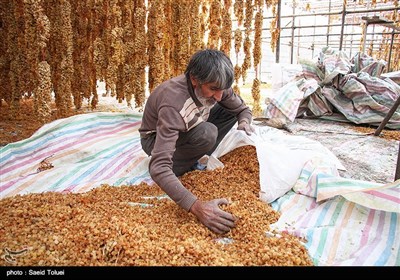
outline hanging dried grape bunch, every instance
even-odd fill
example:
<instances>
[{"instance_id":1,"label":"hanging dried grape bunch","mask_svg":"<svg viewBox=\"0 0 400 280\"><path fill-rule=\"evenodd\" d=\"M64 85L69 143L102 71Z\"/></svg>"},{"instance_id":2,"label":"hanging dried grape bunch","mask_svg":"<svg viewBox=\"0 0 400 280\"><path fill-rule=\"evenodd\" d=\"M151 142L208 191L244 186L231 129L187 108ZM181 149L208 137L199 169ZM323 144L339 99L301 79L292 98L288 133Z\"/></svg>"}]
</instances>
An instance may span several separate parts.
<instances>
[{"instance_id":1,"label":"hanging dried grape bunch","mask_svg":"<svg viewBox=\"0 0 400 280\"><path fill-rule=\"evenodd\" d=\"M263 21L262 10L258 10L256 14L255 21L255 34L253 52L253 57L254 67L257 73L257 68L260 64L262 55L261 50L262 38L262 25Z\"/></svg>"},{"instance_id":2,"label":"hanging dried grape bunch","mask_svg":"<svg viewBox=\"0 0 400 280\"><path fill-rule=\"evenodd\" d=\"M45 61L41 61L38 66L39 77L38 75L39 82L37 87L35 90L35 96L34 103L35 111L37 116L41 122L45 123L50 120L51 114L51 104L52 98L51 94L52 90L51 79L51 72L50 65Z\"/></svg>"},{"instance_id":3,"label":"hanging dried grape bunch","mask_svg":"<svg viewBox=\"0 0 400 280\"><path fill-rule=\"evenodd\" d=\"M400 67L400 47L397 45L395 48L394 52L393 61L394 62L392 66L393 69L399 69ZM396 40L400 40L400 36L398 34L396 37Z\"/></svg>"},{"instance_id":4,"label":"hanging dried grape bunch","mask_svg":"<svg viewBox=\"0 0 400 280\"><path fill-rule=\"evenodd\" d=\"M239 84L234 84L233 86L233 90L237 95L241 95L240 88L238 85Z\"/></svg>"},{"instance_id":5,"label":"hanging dried grape bunch","mask_svg":"<svg viewBox=\"0 0 400 280\"><path fill-rule=\"evenodd\" d=\"M377 53L377 57L381 58L381 60L384 55L383 51L383 47L387 40L387 38L383 37L382 38L382 39L379 45L379 47Z\"/></svg>"},{"instance_id":6,"label":"hanging dried grape bunch","mask_svg":"<svg viewBox=\"0 0 400 280\"><path fill-rule=\"evenodd\" d=\"M164 20L164 14L163 12L164 8L163 1L151 1L150 3L148 19L148 29L147 34L149 41L148 49L149 77L148 79L149 83L149 89L151 93L154 88L160 84L164 81L164 57L163 53L164 41L163 30L166 28Z\"/></svg>"},{"instance_id":7,"label":"hanging dried grape bunch","mask_svg":"<svg viewBox=\"0 0 400 280\"><path fill-rule=\"evenodd\" d=\"M71 14L72 12L70 2L66 0L59 1L46 1L42 2L45 7L46 14L49 18L51 23L51 36L48 44L49 56L49 62L52 73L52 82L57 109L57 117L63 117L68 116L72 106L72 91L71 86L73 82L73 75L74 71L73 66L73 32L71 18Z\"/></svg>"},{"instance_id":8,"label":"hanging dried grape bunch","mask_svg":"<svg viewBox=\"0 0 400 280\"><path fill-rule=\"evenodd\" d=\"M174 61L175 61L173 56L174 50L174 45L175 39L174 35L175 29L172 24L164 24L163 29L163 52L164 66L163 81L173 77ZM164 0L164 19L166 23L173 23L173 12L172 3L175 0Z\"/></svg>"},{"instance_id":9,"label":"hanging dried grape bunch","mask_svg":"<svg viewBox=\"0 0 400 280\"><path fill-rule=\"evenodd\" d=\"M108 0L98 0L93 3L94 30L93 55L93 59L95 67L96 78L100 81L105 81L107 75L108 59L108 46L107 39L108 27L107 20L109 8L108 7Z\"/></svg>"},{"instance_id":10,"label":"hanging dried grape bunch","mask_svg":"<svg viewBox=\"0 0 400 280\"><path fill-rule=\"evenodd\" d=\"M234 68L234 76L236 84L240 83L239 82L239 80L241 76L241 67L239 65L235 65Z\"/></svg>"},{"instance_id":11,"label":"hanging dried grape bunch","mask_svg":"<svg viewBox=\"0 0 400 280\"><path fill-rule=\"evenodd\" d=\"M1 23L0 34L0 38L3 38L0 41L0 85L1 83L0 92L0 109L2 105L2 100L4 100L7 104L11 104L12 96L11 82L9 77L10 61L10 57L8 51L8 45L13 43L9 41L9 26L14 17L8 12L10 11L11 1L4 1L0 7L0 19Z\"/></svg>"},{"instance_id":12,"label":"hanging dried grape bunch","mask_svg":"<svg viewBox=\"0 0 400 280\"><path fill-rule=\"evenodd\" d=\"M201 33L203 37L202 44L202 49L206 48L206 42L204 38L205 35L207 30L208 11L208 0L202 0L201 10L200 17L200 35Z\"/></svg>"},{"instance_id":13,"label":"hanging dried grape bunch","mask_svg":"<svg viewBox=\"0 0 400 280\"><path fill-rule=\"evenodd\" d=\"M73 72L73 78L71 86L73 97L73 101L76 109L81 109L83 98L90 99L91 96L90 79L88 68L90 68L89 61L90 40L87 39L90 37L91 30L88 30L91 15L90 10L90 2L82 1L71 1L71 8L75 12L71 14L71 20L73 32ZM81 82L86 81L88 82Z\"/></svg>"},{"instance_id":14,"label":"hanging dried grape bunch","mask_svg":"<svg viewBox=\"0 0 400 280\"><path fill-rule=\"evenodd\" d=\"M201 34L201 27L200 20L201 18L199 13L201 8L201 0L195 0L190 2L191 7L190 10L192 11L192 15L190 18L190 44L189 53L194 53L202 48L203 34L202 32Z\"/></svg>"},{"instance_id":15,"label":"hanging dried grape bunch","mask_svg":"<svg viewBox=\"0 0 400 280\"><path fill-rule=\"evenodd\" d=\"M144 0L135 0L135 6L134 13L131 19L134 27L134 37L132 63L133 71L133 75L130 77L126 77L130 80L135 100L136 107L142 107L145 101L146 85L146 76L145 69L148 64L147 47L146 24L146 9L145 5Z\"/></svg>"},{"instance_id":16,"label":"hanging dried grape bunch","mask_svg":"<svg viewBox=\"0 0 400 280\"><path fill-rule=\"evenodd\" d=\"M257 7L258 10L263 8L264 4L264 0L254 0L254 6Z\"/></svg>"},{"instance_id":17,"label":"hanging dried grape bunch","mask_svg":"<svg viewBox=\"0 0 400 280\"><path fill-rule=\"evenodd\" d=\"M24 78L26 81L26 94L30 97L37 86L38 82L38 66L40 53L40 49L38 43L37 22L39 18L40 9L41 9L37 0L24 0L23 3L24 12L23 10L24 22L24 40L26 44L23 50L25 52L26 60L25 73Z\"/></svg>"},{"instance_id":18,"label":"hanging dried grape bunch","mask_svg":"<svg viewBox=\"0 0 400 280\"><path fill-rule=\"evenodd\" d=\"M238 26L241 26L243 24L244 16L244 0L235 0L234 7L234 14L238 22Z\"/></svg>"},{"instance_id":19,"label":"hanging dried grape bunch","mask_svg":"<svg viewBox=\"0 0 400 280\"><path fill-rule=\"evenodd\" d=\"M177 61L176 70L176 75L182 74L185 70L191 54L189 53L190 49L190 19L192 15L192 11L191 11L190 7L191 0L183 0L179 5L178 34L177 39L179 42L177 52L178 57Z\"/></svg>"},{"instance_id":20,"label":"hanging dried grape bunch","mask_svg":"<svg viewBox=\"0 0 400 280\"><path fill-rule=\"evenodd\" d=\"M127 51L124 39L125 32L123 22L123 2L118 1L116 6L112 9L114 17L114 27L111 32L111 45L113 53L111 57L108 72L109 79L115 85L116 93L116 98L120 103L124 100L125 96L124 89L124 65Z\"/></svg>"},{"instance_id":21,"label":"hanging dried grape bunch","mask_svg":"<svg viewBox=\"0 0 400 280\"><path fill-rule=\"evenodd\" d=\"M230 53L232 42L232 29L231 8L231 4L232 6L231 0L224 0L224 6L222 12L222 29L223 31L221 35L221 50L230 57Z\"/></svg>"},{"instance_id":22,"label":"hanging dried grape bunch","mask_svg":"<svg viewBox=\"0 0 400 280\"><path fill-rule=\"evenodd\" d=\"M265 0L265 1L267 8L269 8L277 5L278 4L278 0Z\"/></svg>"},{"instance_id":23,"label":"hanging dried grape bunch","mask_svg":"<svg viewBox=\"0 0 400 280\"><path fill-rule=\"evenodd\" d=\"M383 46L383 47L385 55L385 60L388 61L389 59L389 55L390 51L389 53L390 48L390 44L388 43Z\"/></svg>"},{"instance_id":24,"label":"hanging dried grape bunch","mask_svg":"<svg viewBox=\"0 0 400 280\"><path fill-rule=\"evenodd\" d=\"M110 89L112 97L117 95L116 88L117 81L118 77L118 67L123 61L124 54L123 53L123 37L122 39L123 31L121 24L122 19L121 16L121 9L118 3L118 0L110 0L108 14L107 18L106 41L106 45L108 45L107 52L108 62L105 81L108 89Z\"/></svg>"},{"instance_id":25,"label":"hanging dried grape bunch","mask_svg":"<svg viewBox=\"0 0 400 280\"><path fill-rule=\"evenodd\" d=\"M135 38L134 33L133 18L134 0L126 0L121 3L122 19L121 25L123 26L124 33L123 33L124 55L125 53L124 61L120 68L120 75L118 78L120 82L122 90L119 90L117 86L118 95L125 99L128 106L132 107L131 101L134 93L134 83L132 78L134 74L133 65L137 62L134 60L135 48Z\"/></svg>"},{"instance_id":26,"label":"hanging dried grape bunch","mask_svg":"<svg viewBox=\"0 0 400 280\"><path fill-rule=\"evenodd\" d=\"M277 9L276 6L273 6L272 9L273 18L271 21L270 25L271 41L270 43L271 49L274 53L275 52L276 46L277 43L280 35L280 31L278 27L277 28L277 24L279 16L277 13Z\"/></svg>"},{"instance_id":27,"label":"hanging dried grape bunch","mask_svg":"<svg viewBox=\"0 0 400 280\"><path fill-rule=\"evenodd\" d=\"M238 86L240 78L242 75L242 70L240 66L239 65L239 53L242 45L242 41L243 41L241 28L240 28L243 22L243 9L244 11L243 5L244 5L243 1L235 1L234 8L234 13L238 22L238 25L234 32L234 44L236 63L234 67L235 81L234 90L239 96L240 94L240 87Z\"/></svg>"},{"instance_id":28,"label":"hanging dried grape bunch","mask_svg":"<svg viewBox=\"0 0 400 280\"><path fill-rule=\"evenodd\" d=\"M364 51L364 40L366 29L367 26L365 22L362 22L360 26L361 26L362 32L360 39L360 43L359 50L362 54Z\"/></svg>"},{"instance_id":29,"label":"hanging dried grape bunch","mask_svg":"<svg viewBox=\"0 0 400 280\"><path fill-rule=\"evenodd\" d=\"M209 28L208 43L208 47L211 48L215 48L215 49L219 48L219 44L221 35L222 13L222 5L220 0L213 0L211 3L209 16L208 23Z\"/></svg>"},{"instance_id":30,"label":"hanging dried grape bunch","mask_svg":"<svg viewBox=\"0 0 400 280\"><path fill-rule=\"evenodd\" d=\"M171 48L171 57L170 62L172 66L172 75L175 76L181 74L178 68L179 62L179 57L178 53L181 48L181 44L184 43L178 40L179 36L179 28L180 16L180 7L179 9L180 4L176 1L171 1L172 21L172 25L176 28L172 28L171 37L173 38L170 45L167 47Z\"/></svg>"},{"instance_id":31,"label":"hanging dried grape bunch","mask_svg":"<svg viewBox=\"0 0 400 280\"><path fill-rule=\"evenodd\" d=\"M37 36L38 44L40 51L40 60L44 60L46 59L45 54L48 42L50 38L51 26L49 19L44 13L44 11L42 7L41 6L38 10L37 19Z\"/></svg>"},{"instance_id":32,"label":"hanging dried grape bunch","mask_svg":"<svg viewBox=\"0 0 400 280\"><path fill-rule=\"evenodd\" d=\"M262 7L257 6L257 10L258 8L255 18L255 37L254 42L253 55L255 74L255 78L253 82L252 91L252 96L254 101L252 111L255 116L260 116L262 112L261 113L260 97L260 93L259 68L261 60L261 45L262 23L263 19L262 12Z\"/></svg>"},{"instance_id":33,"label":"hanging dried grape bunch","mask_svg":"<svg viewBox=\"0 0 400 280\"><path fill-rule=\"evenodd\" d=\"M373 45L374 47L373 41L371 41L368 49L367 53L369 56L373 56Z\"/></svg>"},{"instance_id":34,"label":"hanging dried grape bunch","mask_svg":"<svg viewBox=\"0 0 400 280\"><path fill-rule=\"evenodd\" d=\"M235 52L237 56L240 51L241 46L243 38L242 37L242 30L241 32L240 28L237 28L234 33L234 42Z\"/></svg>"},{"instance_id":35,"label":"hanging dried grape bunch","mask_svg":"<svg viewBox=\"0 0 400 280\"><path fill-rule=\"evenodd\" d=\"M251 49L252 45L250 37L251 32L251 28L253 17L253 9L252 0L247 0L245 4L246 9L245 10L245 22L244 20L245 34L244 45L243 45L245 57L242 66L242 71L241 69L244 84L246 82L247 74L247 70L250 69L251 65Z\"/></svg>"},{"instance_id":36,"label":"hanging dried grape bunch","mask_svg":"<svg viewBox=\"0 0 400 280\"><path fill-rule=\"evenodd\" d=\"M190 18L191 13L189 5L190 1L183 5L180 2L172 1L171 5L172 9L172 25L176 28L172 28L173 39L171 47L172 48L171 55L171 62L173 66L172 71L174 77L181 74L185 71L186 65L190 56L189 52L190 46L190 32L189 27L190 27L188 19Z\"/></svg>"},{"instance_id":37,"label":"hanging dried grape bunch","mask_svg":"<svg viewBox=\"0 0 400 280\"><path fill-rule=\"evenodd\" d=\"M253 19L253 13L254 7L252 2L254 1L252 0L246 0L245 5L245 11L244 28L245 28L247 32L249 32L251 28Z\"/></svg>"},{"instance_id":38,"label":"hanging dried grape bunch","mask_svg":"<svg viewBox=\"0 0 400 280\"><path fill-rule=\"evenodd\" d=\"M253 81L252 90L251 89L252 96L254 101L252 110L253 116L255 116L256 117L261 115L262 111L260 104L260 83L259 79L255 78Z\"/></svg>"},{"instance_id":39,"label":"hanging dried grape bunch","mask_svg":"<svg viewBox=\"0 0 400 280\"><path fill-rule=\"evenodd\" d=\"M244 40L244 49L245 57L243 63L241 67L241 72L244 84L246 82L247 74L247 70L250 69L251 65L251 42L250 37L246 35L245 39Z\"/></svg>"},{"instance_id":40,"label":"hanging dried grape bunch","mask_svg":"<svg viewBox=\"0 0 400 280\"><path fill-rule=\"evenodd\" d=\"M8 43L6 52L9 56L9 68L8 72L11 92L9 99L10 112L12 118L17 118L20 112L19 110L20 106L20 101L26 89L25 85L26 81L23 79L26 65L26 59L25 55L27 46L24 35L24 8L21 0L18 4L16 1L12 1L8 7L9 8L8 13L5 17L5 22L9 28L7 39Z\"/></svg>"},{"instance_id":41,"label":"hanging dried grape bunch","mask_svg":"<svg viewBox=\"0 0 400 280\"><path fill-rule=\"evenodd\" d=\"M87 0L88 15L89 13L88 20L88 30L89 28L87 39L88 43L87 58L87 63L86 67L87 71L87 78L89 86L89 89L83 97L88 99L91 99L90 102L91 109L95 109L98 103L97 82L98 80L96 72L96 67L94 57L94 41L98 33L95 26L95 15L93 11L92 12L92 7L94 7L95 0Z\"/></svg>"}]
</instances>

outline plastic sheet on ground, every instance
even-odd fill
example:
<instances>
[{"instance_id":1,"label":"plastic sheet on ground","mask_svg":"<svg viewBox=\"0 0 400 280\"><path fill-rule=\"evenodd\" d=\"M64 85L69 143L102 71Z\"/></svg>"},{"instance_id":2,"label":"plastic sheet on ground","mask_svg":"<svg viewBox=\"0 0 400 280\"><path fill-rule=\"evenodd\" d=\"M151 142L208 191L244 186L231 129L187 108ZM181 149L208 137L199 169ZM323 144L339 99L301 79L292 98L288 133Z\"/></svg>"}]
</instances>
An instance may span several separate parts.
<instances>
[{"instance_id":1,"label":"plastic sheet on ground","mask_svg":"<svg viewBox=\"0 0 400 280\"><path fill-rule=\"evenodd\" d=\"M84 192L104 184L114 185L135 184L143 180L151 182L148 172L148 157L141 148L138 130L141 122L141 115L114 113L91 113L93 114L77 115L69 118L57 120L44 126L28 139L6 145L0 149L0 175L1 179L0 186L0 193L2 198L18 194L39 193L47 191L68 192ZM42 171L38 170L44 159L53 167Z\"/></svg>"},{"instance_id":2,"label":"plastic sheet on ground","mask_svg":"<svg viewBox=\"0 0 400 280\"><path fill-rule=\"evenodd\" d=\"M376 60L366 54L358 53L350 60L344 52L335 50L329 47L324 47L320 53L317 60L310 60L302 59L299 63L302 68L301 72L298 68L289 68L282 66L282 71L277 71L276 78L293 77L289 82L286 78L282 83L274 82L283 86L278 90L274 89L274 94L266 99L267 107L263 113L265 117L284 119L291 122L297 117L315 117L359 124L370 124L378 127L400 96L399 73L382 75L387 63L381 60ZM393 114L385 127L393 129L400 129L400 106ZM281 72L289 69L287 76ZM297 69L297 74L292 72Z\"/></svg>"},{"instance_id":3,"label":"plastic sheet on ground","mask_svg":"<svg viewBox=\"0 0 400 280\"><path fill-rule=\"evenodd\" d=\"M272 231L287 232L305 239L305 245L316 266L400 266L400 179L393 183L383 184L339 177L338 169L344 168L334 155L317 141L313 141L304 137L287 135L276 129L268 127L257 128L257 134L250 137L239 131L232 131L216 151L226 153L230 147L252 144L256 146L260 169L260 199L270 203L275 209L283 214L276 224L271 225Z\"/></svg>"}]
</instances>

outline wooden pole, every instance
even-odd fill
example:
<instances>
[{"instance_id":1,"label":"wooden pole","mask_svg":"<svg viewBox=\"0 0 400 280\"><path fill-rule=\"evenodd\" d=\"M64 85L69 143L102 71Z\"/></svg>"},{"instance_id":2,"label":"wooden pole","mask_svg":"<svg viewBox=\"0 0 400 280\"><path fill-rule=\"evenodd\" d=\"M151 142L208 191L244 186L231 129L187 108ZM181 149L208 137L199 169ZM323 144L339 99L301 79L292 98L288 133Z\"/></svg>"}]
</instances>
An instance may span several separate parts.
<instances>
[{"instance_id":1,"label":"wooden pole","mask_svg":"<svg viewBox=\"0 0 400 280\"><path fill-rule=\"evenodd\" d=\"M387 115L386 115L384 119L376 130L374 134L375 136L379 136L381 132L388 122L392 116L399 106L400 104L400 95L392 107L389 111Z\"/></svg>"}]
</instances>

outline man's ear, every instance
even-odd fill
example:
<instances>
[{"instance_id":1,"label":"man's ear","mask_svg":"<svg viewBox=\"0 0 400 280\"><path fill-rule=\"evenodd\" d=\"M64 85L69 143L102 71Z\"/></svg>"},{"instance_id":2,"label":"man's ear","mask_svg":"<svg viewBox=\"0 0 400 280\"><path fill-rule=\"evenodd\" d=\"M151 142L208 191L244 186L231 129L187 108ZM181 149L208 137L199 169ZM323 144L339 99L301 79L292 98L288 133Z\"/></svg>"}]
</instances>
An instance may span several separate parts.
<instances>
[{"instance_id":1,"label":"man's ear","mask_svg":"<svg viewBox=\"0 0 400 280\"><path fill-rule=\"evenodd\" d=\"M190 79L193 86L193 87L197 87L198 83L196 79L191 75L190 74Z\"/></svg>"}]
</instances>

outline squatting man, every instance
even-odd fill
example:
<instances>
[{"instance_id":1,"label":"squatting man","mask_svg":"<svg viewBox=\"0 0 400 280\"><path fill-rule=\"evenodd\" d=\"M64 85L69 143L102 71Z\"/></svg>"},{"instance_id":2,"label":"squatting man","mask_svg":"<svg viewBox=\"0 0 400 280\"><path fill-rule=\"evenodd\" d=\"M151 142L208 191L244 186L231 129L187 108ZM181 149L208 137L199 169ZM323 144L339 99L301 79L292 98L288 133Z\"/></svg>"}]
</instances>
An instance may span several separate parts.
<instances>
[{"instance_id":1,"label":"squatting man","mask_svg":"<svg viewBox=\"0 0 400 280\"><path fill-rule=\"evenodd\" d=\"M204 156L212 154L218 145L233 126L238 122L237 129L244 130L249 136L255 131L251 125L252 113L241 97L234 93L232 86L234 79L234 70L231 60L222 51L211 49L204 49L193 54L184 73L168 80L156 87L147 100L143 114L142 123L140 128L141 144L144 151L151 157L149 165L150 176L163 190L167 195L181 207L195 215L200 222L211 230L219 234L229 232L235 225L236 218L230 213L222 210L219 205L229 204L227 198L219 198L208 201L202 201L182 185L178 177L189 171L205 168L197 161Z\"/></svg>"}]
</instances>

